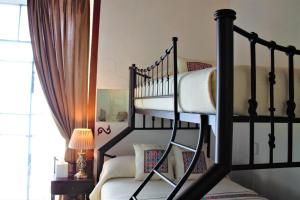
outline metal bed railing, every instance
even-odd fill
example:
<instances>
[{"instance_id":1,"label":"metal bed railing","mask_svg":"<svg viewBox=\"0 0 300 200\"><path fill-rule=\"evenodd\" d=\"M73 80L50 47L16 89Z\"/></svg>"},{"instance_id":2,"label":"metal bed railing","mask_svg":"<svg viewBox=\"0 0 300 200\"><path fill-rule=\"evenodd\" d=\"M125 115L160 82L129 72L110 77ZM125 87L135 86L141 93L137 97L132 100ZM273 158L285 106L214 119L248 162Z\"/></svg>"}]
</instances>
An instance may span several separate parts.
<instances>
[{"instance_id":1,"label":"metal bed railing","mask_svg":"<svg viewBox=\"0 0 300 200\"><path fill-rule=\"evenodd\" d=\"M130 121L129 123L131 127L135 127L135 113L137 113L135 106L135 99L160 98L173 98L174 108L174 113L173 111L170 118L169 116L171 127L178 124L178 118L177 95L177 57L177 45L178 37L172 37L172 46L165 50L165 53L161 56L159 60L149 67L145 68L139 68L134 64L129 68L130 72L130 86L129 84L130 92L130 103L129 107L130 111ZM173 92L171 95L170 86L170 58L171 52L173 55ZM143 112L143 128L145 128L145 115ZM152 128L154 128L155 117L152 117ZM161 127L164 127L164 121L162 116ZM167 87L165 92L164 90L164 83ZM161 80L161 87L159 87L159 83ZM179 122L179 126L181 126L181 122ZM162 91L159 94L159 89ZM166 75L163 74L166 73ZM158 76L161 75L161 77Z\"/></svg>"},{"instance_id":2,"label":"metal bed railing","mask_svg":"<svg viewBox=\"0 0 300 200\"><path fill-rule=\"evenodd\" d=\"M251 96L248 102L249 106L248 112L249 114L250 136L249 165L254 165L254 133L255 123L261 121L262 117L258 116L256 110L259 102L257 102L256 97L256 45L258 44L263 46L269 49L270 55L270 67L268 81L269 79L269 93L270 97L269 102L269 112L270 114L266 121L270 123L270 129L268 145L269 145L269 164L273 165L274 161L274 157L273 153L275 146L275 122L286 122L288 125L288 145L287 162L286 167L294 165L292 160L293 154L293 123L299 123L300 119L295 117L295 111L296 105L294 99L294 55L300 55L300 50L298 50L293 46L285 47L277 44L273 41L267 41L259 37L256 33L252 32L250 33L244 30L239 27L234 25L233 27L233 31L249 40L250 44L250 48L251 70L250 74L251 86ZM275 117L275 113L276 109L274 103L274 87L276 83L275 66L275 51L284 52L288 57L288 92L287 109L286 111L287 117Z\"/></svg>"},{"instance_id":3,"label":"metal bed railing","mask_svg":"<svg viewBox=\"0 0 300 200\"><path fill-rule=\"evenodd\" d=\"M134 65L133 66L136 72L135 71L136 77L136 86L135 99L146 98L157 98L170 97L172 96L170 92L170 53L175 51L173 46L177 44L173 44L170 48L165 51L164 55L162 55L158 61L157 61L152 65L146 68L139 68ZM178 38L173 38L173 43L177 43L176 39ZM164 82L166 82L166 91L164 91ZM174 78L178 75L174 73ZM159 85L161 81L161 87L160 89ZM151 87L152 85L152 89L151 91ZM161 91L158 90L161 89ZM173 56L174 58L174 53ZM165 63L165 68L164 66Z\"/></svg>"},{"instance_id":4,"label":"metal bed railing","mask_svg":"<svg viewBox=\"0 0 300 200\"><path fill-rule=\"evenodd\" d=\"M172 40L173 44L168 49L167 48L161 57L150 66L145 68L139 68L134 64L129 68L133 71L131 76L135 76L135 83L130 86L130 90L134 90L134 100L143 99L168 98L173 98L174 105L176 105L178 100L177 99L178 94L177 90L178 80L177 54L177 38L174 36ZM178 129L183 129L198 128L198 123L193 123L187 122L185 127L180 119L177 123ZM148 128L145 126L146 116L145 111L137 110L135 111L143 115L143 126L140 128ZM160 128L168 128L165 125L164 117L162 115ZM172 128L173 126L174 117L171 118L169 128ZM152 116L152 127L150 128L155 128L154 125L155 118L156 117ZM178 112L176 107L175 113L179 113ZM170 118L169 116L165 118Z\"/></svg>"}]
</instances>

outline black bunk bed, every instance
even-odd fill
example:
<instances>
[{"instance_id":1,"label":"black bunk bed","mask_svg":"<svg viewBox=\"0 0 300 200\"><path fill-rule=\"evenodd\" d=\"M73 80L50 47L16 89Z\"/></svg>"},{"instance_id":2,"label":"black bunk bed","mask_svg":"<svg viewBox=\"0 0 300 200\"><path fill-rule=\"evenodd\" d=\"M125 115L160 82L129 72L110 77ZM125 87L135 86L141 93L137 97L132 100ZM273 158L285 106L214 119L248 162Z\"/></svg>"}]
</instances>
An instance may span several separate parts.
<instances>
[{"instance_id":1,"label":"black bunk bed","mask_svg":"<svg viewBox=\"0 0 300 200\"><path fill-rule=\"evenodd\" d=\"M157 174L174 188L167 199L173 199L192 171L201 151L204 138L209 139L210 129L212 128L216 137L215 144L215 164L204 174L189 187L184 191L176 196L177 199L200 199L232 170L240 170L297 167L300 167L300 162L293 162L293 123L300 123L300 118L295 116L295 111L296 105L294 99L294 56L300 55L300 51L292 46L285 47L277 44L273 41L267 41L261 38L255 33L250 33L240 28L233 23L236 18L235 11L228 9L223 9L215 12L214 16L217 24L217 87L216 110L216 114L196 113L186 113L178 112L177 69L177 38L173 38L173 43L171 47L167 49L162 57L151 66L144 69L138 68L133 64L130 68L130 87L129 118L128 127L98 150L97 179L101 172L106 152L134 130L139 129L158 129L154 127L148 128L145 127L145 115L172 120L172 136L163 156L156 166L132 196L131 199L135 200L140 192L154 174ZM250 50L251 66L250 64L251 95L249 101L248 116L238 116L233 114L233 102L234 50L233 41L234 33L238 34L248 39L250 43ZM169 55L173 55L173 93L171 96L169 91L161 92L163 93L156 98L173 97L173 111L138 109L135 108L135 100L141 98L147 98L140 94L137 88L158 81L160 73L162 81L166 77L165 84L169 84ZM269 116L259 116L256 111L258 104L256 97L256 45L262 45L269 49L270 55L269 86L270 97L269 108ZM276 84L274 54L275 51L285 52L288 58L288 95L286 116L275 116L274 97L274 85ZM170 151L173 145L195 152L190 166L180 181L176 184L163 175L158 172L160 166ZM232 165L233 123L245 122L249 123L250 133L250 138L249 163L240 165ZM254 163L254 128L256 123L270 123L269 146L269 163ZM275 147L275 123L287 123L287 131L288 145L287 154L287 161L278 163L273 161L273 151ZM198 124L199 128L199 134L196 149L176 142L175 141L177 130L181 121ZM143 114L143 128L137 128L135 124L135 114ZM166 75L163 71L167 71ZM162 124L163 129L163 119Z\"/></svg>"}]
</instances>

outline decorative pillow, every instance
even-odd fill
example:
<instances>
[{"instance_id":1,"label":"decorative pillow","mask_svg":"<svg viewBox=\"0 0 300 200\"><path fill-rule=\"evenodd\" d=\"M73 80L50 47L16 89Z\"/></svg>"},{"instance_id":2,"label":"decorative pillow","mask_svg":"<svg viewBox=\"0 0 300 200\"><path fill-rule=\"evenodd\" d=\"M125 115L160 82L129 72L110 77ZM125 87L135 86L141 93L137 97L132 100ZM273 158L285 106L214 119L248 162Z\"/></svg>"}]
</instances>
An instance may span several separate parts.
<instances>
[{"instance_id":1,"label":"decorative pillow","mask_svg":"<svg viewBox=\"0 0 300 200\"><path fill-rule=\"evenodd\" d=\"M203 69L210 68L213 66L210 64L199 62L187 62L187 70L190 71L194 71Z\"/></svg>"},{"instance_id":2,"label":"decorative pillow","mask_svg":"<svg viewBox=\"0 0 300 200\"><path fill-rule=\"evenodd\" d=\"M107 179L113 178L117 178L134 177L135 175L135 167L134 163L135 159L134 156L119 156L121 157L112 158L108 160L104 163L102 172L100 176L100 179L104 177L109 178Z\"/></svg>"},{"instance_id":3,"label":"decorative pillow","mask_svg":"<svg viewBox=\"0 0 300 200\"><path fill-rule=\"evenodd\" d=\"M177 58L177 67L178 73L183 73L188 71L187 66L187 59L179 56ZM171 56L169 62L169 67L168 72L170 76L173 75L174 75L174 64L173 59ZM164 63L164 67L163 76L166 76L167 74L167 66L166 68L167 64L165 60ZM159 71L158 77L160 78L161 76L161 72ZM154 75L156 78L156 69L155 71ZM159 70L161 70L160 68Z\"/></svg>"},{"instance_id":4,"label":"decorative pillow","mask_svg":"<svg viewBox=\"0 0 300 200\"><path fill-rule=\"evenodd\" d=\"M205 160L205 156L203 150L200 154L199 158L192 172L192 174L203 174L207 169L207 164ZM189 166L192 161L194 154L193 152L186 151L182 151L182 156L184 168L184 172L186 172Z\"/></svg>"},{"instance_id":5,"label":"decorative pillow","mask_svg":"<svg viewBox=\"0 0 300 200\"><path fill-rule=\"evenodd\" d=\"M188 63L186 58L185 58L178 56L177 59L178 73L183 73L188 71L187 64Z\"/></svg>"},{"instance_id":6,"label":"decorative pillow","mask_svg":"<svg viewBox=\"0 0 300 200\"><path fill-rule=\"evenodd\" d=\"M191 162L194 155L194 153L190 151L187 151L176 146L175 145L173 149L175 160L175 165L176 179L181 179L184 175L184 174L187 170ZM203 147L198 160L192 172L188 178L190 180L196 179L200 177L210 166L212 162L210 160L206 155L206 145L203 145Z\"/></svg>"},{"instance_id":7,"label":"decorative pillow","mask_svg":"<svg viewBox=\"0 0 300 200\"><path fill-rule=\"evenodd\" d=\"M151 171L156 165L162 156L164 152L164 148L159 145L153 144L134 144L135 156L135 164L136 168L135 179L138 180L144 180ZM170 179L174 179L172 162L170 156L168 156L168 157L163 163L159 169L160 170L157 170ZM155 175L151 178L156 180L161 178L160 177L156 175Z\"/></svg>"}]
</instances>

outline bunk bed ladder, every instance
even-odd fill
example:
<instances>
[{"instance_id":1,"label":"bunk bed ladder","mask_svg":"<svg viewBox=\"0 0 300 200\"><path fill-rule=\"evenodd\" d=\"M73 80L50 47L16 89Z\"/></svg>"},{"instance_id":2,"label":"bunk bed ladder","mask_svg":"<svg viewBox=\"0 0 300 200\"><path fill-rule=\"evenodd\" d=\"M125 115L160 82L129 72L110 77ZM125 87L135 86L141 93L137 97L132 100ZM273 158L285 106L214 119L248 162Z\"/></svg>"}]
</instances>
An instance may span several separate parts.
<instances>
[{"instance_id":1,"label":"bunk bed ladder","mask_svg":"<svg viewBox=\"0 0 300 200\"><path fill-rule=\"evenodd\" d=\"M197 145L196 149L191 148L181 144L174 142L170 143L177 146L183 149L194 152L194 155L192 160L187 170L184 175L179 181L170 194L167 199L173 199L177 193L181 188L189 176L192 172L198 160L202 150L202 145L204 141L204 136L208 135L208 120L207 116L203 115L201 117L201 123L199 129L199 133L198 138Z\"/></svg>"},{"instance_id":2,"label":"bunk bed ladder","mask_svg":"<svg viewBox=\"0 0 300 200\"><path fill-rule=\"evenodd\" d=\"M170 200L174 198L177 193L181 188L189 176L192 172L199 158L202 149L202 145L204 140L204 137L209 129L208 128L208 120L207 116L203 115L202 115L200 121L201 119L201 121L199 129L199 134L196 148L193 148L177 142L175 142L176 134L177 126L176 128L176 123L173 123L173 129L171 139L165 152L161 159L160 159L158 163L152 170L133 195L132 194L131 200L137 200L137 196L151 179L153 175L157 175L163 180L171 186L174 187L172 191L169 195L167 199L168 200ZM185 150L189 151L194 152L194 155L192 160L187 170L184 175L179 181L180 182L176 183L158 171L161 165L165 160L170 152L173 145Z\"/></svg>"}]
</instances>

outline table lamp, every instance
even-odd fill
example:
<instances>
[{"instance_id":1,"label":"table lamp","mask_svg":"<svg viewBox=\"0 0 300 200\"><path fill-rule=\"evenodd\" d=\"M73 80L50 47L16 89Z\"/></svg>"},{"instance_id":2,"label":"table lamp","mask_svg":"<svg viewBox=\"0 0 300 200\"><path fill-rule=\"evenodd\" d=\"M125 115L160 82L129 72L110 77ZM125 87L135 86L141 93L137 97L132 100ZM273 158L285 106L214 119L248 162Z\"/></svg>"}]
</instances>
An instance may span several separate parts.
<instances>
[{"instance_id":1,"label":"table lamp","mask_svg":"<svg viewBox=\"0 0 300 200\"><path fill-rule=\"evenodd\" d=\"M83 128L77 128L73 131L69 144L69 148L74 149L79 149L80 151L78 154L78 158L76 162L77 166L77 171L78 171L74 176L75 178L80 179L85 179L87 178L86 169L86 158L85 151L83 150L93 149L94 147L93 136L92 131L91 129Z\"/></svg>"}]
</instances>

